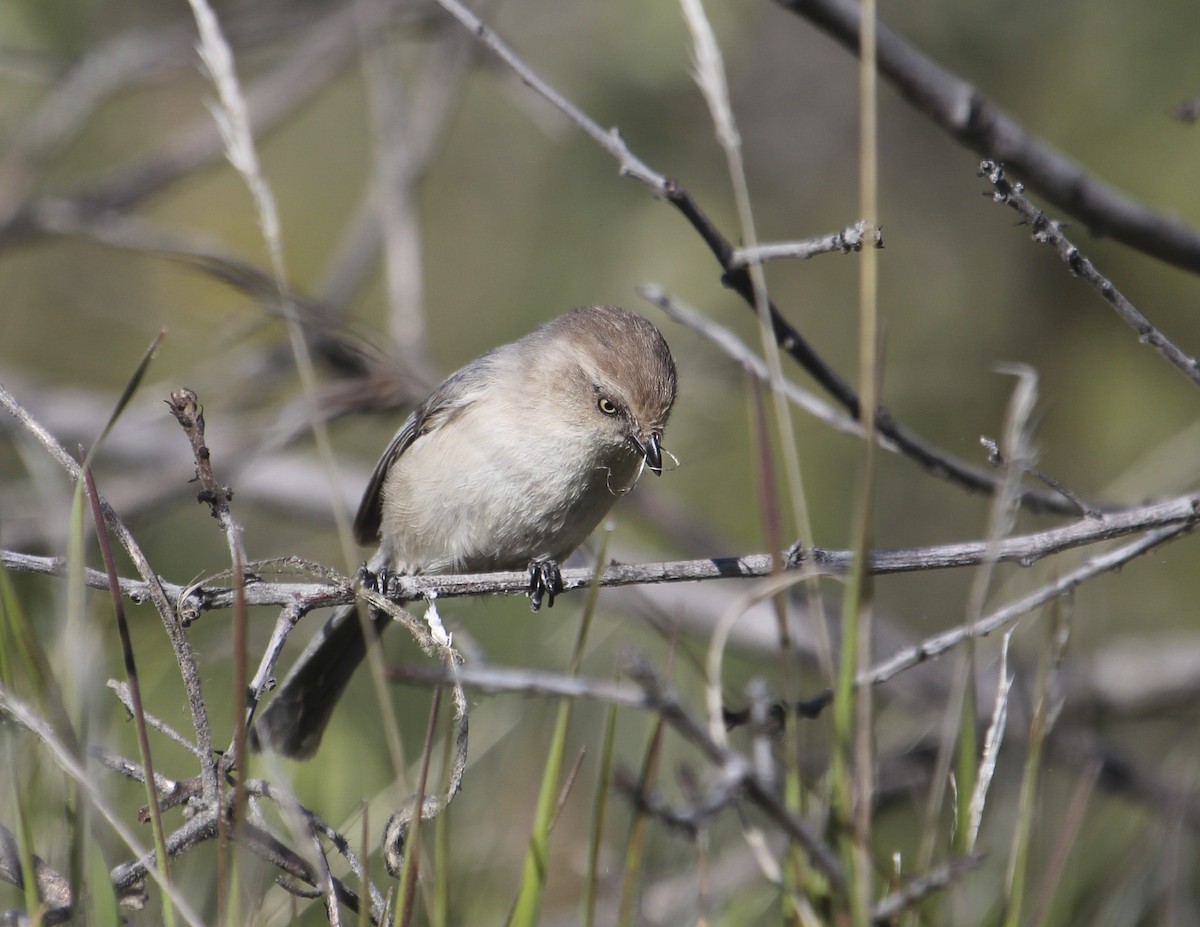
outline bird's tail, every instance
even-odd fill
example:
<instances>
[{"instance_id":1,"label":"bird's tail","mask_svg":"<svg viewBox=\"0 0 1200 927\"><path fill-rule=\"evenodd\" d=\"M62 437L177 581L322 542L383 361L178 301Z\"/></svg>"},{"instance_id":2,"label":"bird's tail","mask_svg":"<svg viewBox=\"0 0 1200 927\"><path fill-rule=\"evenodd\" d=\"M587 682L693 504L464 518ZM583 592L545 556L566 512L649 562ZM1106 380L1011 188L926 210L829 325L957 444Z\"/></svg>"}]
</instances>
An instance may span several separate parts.
<instances>
[{"instance_id":1,"label":"bird's tail","mask_svg":"<svg viewBox=\"0 0 1200 927\"><path fill-rule=\"evenodd\" d=\"M337 609L303 652L251 730L250 741L252 749L273 751L292 758L307 759L315 753L335 707L356 669L365 657L367 642L355 604ZM383 613L371 613L370 630L377 637L392 621Z\"/></svg>"}]
</instances>

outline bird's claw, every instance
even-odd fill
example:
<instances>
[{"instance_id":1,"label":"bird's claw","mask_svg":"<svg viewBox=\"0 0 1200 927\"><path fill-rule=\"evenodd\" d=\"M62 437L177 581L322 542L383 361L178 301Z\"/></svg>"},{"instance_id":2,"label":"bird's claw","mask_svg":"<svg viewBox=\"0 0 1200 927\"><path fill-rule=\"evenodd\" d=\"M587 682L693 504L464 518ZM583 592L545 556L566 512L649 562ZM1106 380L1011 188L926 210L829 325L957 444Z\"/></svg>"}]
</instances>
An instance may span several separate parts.
<instances>
[{"instance_id":1,"label":"bird's claw","mask_svg":"<svg viewBox=\"0 0 1200 927\"><path fill-rule=\"evenodd\" d=\"M527 592L530 600L531 610L535 612L539 611L545 596L547 607L553 607L555 596L563 590L562 576L558 563L553 560L542 560L531 563L530 568L530 580Z\"/></svg>"},{"instance_id":2,"label":"bird's claw","mask_svg":"<svg viewBox=\"0 0 1200 927\"><path fill-rule=\"evenodd\" d=\"M387 598L396 598L398 594L400 578L403 574L393 572L385 565L377 571L370 570L365 562L359 566L358 577L363 587L369 591L378 593Z\"/></svg>"}]
</instances>

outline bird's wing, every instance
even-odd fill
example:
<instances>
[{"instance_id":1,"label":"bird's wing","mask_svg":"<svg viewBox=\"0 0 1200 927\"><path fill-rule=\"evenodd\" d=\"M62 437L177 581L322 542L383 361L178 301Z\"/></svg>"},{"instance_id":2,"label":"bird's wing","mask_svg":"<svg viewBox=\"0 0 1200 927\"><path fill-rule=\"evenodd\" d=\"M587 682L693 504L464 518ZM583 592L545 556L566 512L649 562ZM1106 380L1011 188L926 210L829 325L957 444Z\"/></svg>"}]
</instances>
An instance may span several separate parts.
<instances>
[{"instance_id":1,"label":"bird's wing","mask_svg":"<svg viewBox=\"0 0 1200 927\"><path fill-rule=\"evenodd\" d=\"M354 536L359 544L370 545L379 541L382 513L382 491L391 467L420 437L437 429L456 417L477 399L477 390L473 388L478 383L478 366L486 357L452 376L440 385L405 421L377 463L363 496L354 523Z\"/></svg>"}]
</instances>

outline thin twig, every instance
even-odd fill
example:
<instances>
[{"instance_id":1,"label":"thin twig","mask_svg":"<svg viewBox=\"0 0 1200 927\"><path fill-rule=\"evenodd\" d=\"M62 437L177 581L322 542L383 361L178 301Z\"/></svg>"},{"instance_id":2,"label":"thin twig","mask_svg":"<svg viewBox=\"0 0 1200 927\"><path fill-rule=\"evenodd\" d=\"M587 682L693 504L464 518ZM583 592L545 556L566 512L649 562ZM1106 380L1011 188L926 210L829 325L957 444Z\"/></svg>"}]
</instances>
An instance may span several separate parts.
<instances>
[{"instance_id":1,"label":"thin twig","mask_svg":"<svg viewBox=\"0 0 1200 927\"><path fill-rule=\"evenodd\" d=\"M1102 513L1091 506L1059 480L1027 461L1021 465L1021 471L1042 482L1065 497L1074 501L1079 513L1090 517L1099 517ZM1006 457L1001 451L997 442L985 435L980 437L980 444L987 450L989 463L994 466L1002 466L1006 464Z\"/></svg>"},{"instance_id":2,"label":"thin twig","mask_svg":"<svg viewBox=\"0 0 1200 927\"><path fill-rule=\"evenodd\" d=\"M423 770L422 779L417 790L387 821L381 841L385 865L392 877L399 877L408 855L414 848L407 845L409 831L414 818L429 820L442 813L454 799L461 789L467 761L469 721L464 685L458 676L462 669L460 656L450 646L442 646L442 672L452 696L454 733L453 750L449 769L445 772L445 789L442 795L426 795L426 782L427 770ZM423 766L428 763L430 747L427 742ZM435 720L431 712L430 725Z\"/></svg>"},{"instance_id":3,"label":"thin twig","mask_svg":"<svg viewBox=\"0 0 1200 927\"><path fill-rule=\"evenodd\" d=\"M1029 566L1042 559L1064 551L1149 530L1185 530L1200 522L1200 494L1190 494L1097 517L1083 518L1059 528L1006 538L996 546L996 561ZM600 573L599 585L618 586L740 578L759 578L771 575L773 554L758 553L745 556L634 564L610 564ZM399 601L497 594L525 594L529 580L525 571L466 575L391 576L389 590ZM871 551L868 564L869 572L880 575L977 566L989 555L986 541L974 541L931 546ZM351 603L357 597L350 579L344 577L340 583L271 583L253 579L246 586L247 606L272 605L293 608L296 617L314 609ZM233 607L233 588L170 584L160 580L155 583L194 620L205 611ZM818 575L843 576L853 563L851 551L815 549L787 552L787 563L793 568L801 564ZM0 564L13 571L57 575L64 571L63 559L0 550ZM564 591L588 587L595 573L590 567L562 570ZM150 590L145 580L121 579L122 592L135 601L144 601ZM359 590L357 594L375 608L387 609L390 602L379 594ZM87 571L84 579L90 588L107 589L107 579L96 571ZM419 621L411 629L423 639L428 637Z\"/></svg>"},{"instance_id":4,"label":"thin twig","mask_svg":"<svg viewBox=\"0 0 1200 927\"><path fill-rule=\"evenodd\" d=\"M1189 531L1189 526L1176 526L1156 529L1132 542L1089 559L1083 565L1030 594L984 616L972 625L964 625L927 639L914 647L908 648L873 668L858 680L859 685L877 685L886 682L899 673L939 655L969 638L986 636L1012 623L1022 616L1063 595L1095 576L1119 568L1129 561Z\"/></svg>"},{"instance_id":5,"label":"thin twig","mask_svg":"<svg viewBox=\"0 0 1200 927\"><path fill-rule=\"evenodd\" d=\"M742 368L747 370L763 384L768 384L770 377L765 362L729 329L714 322L693 307L669 294L661 287L652 283L643 283L635 288L639 295L661 309L668 317L701 335L720 349ZM838 431L862 437L864 433L860 423L792 381L785 379L783 383L784 393L790 401L813 417ZM876 438L884 446L895 453L899 451L892 442L880 435Z\"/></svg>"},{"instance_id":6,"label":"thin twig","mask_svg":"<svg viewBox=\"0 0 1200 927\"><path fill-rule=\"evenodd\" d=\"M836 858L803 821L786 808L773 786L756 779L753 764L711 738L705 725L690 714L671 689L649 668L636 663L628 668L634 683L616 683L605 680L587 680L582 677L525 670L516 671L485 667L465 667L458 669L454 679L495 691L514 691L601 699L620 705L640 708L657 713L688 741L696 746L721 770L731 789L741 787L746 798L768 813L785 832L803 846L817 868L830 879L839 891L844 890L844 877ZM443 685L453 680L443 670L421 668L405 670L394 678L424 684Z\"/></svg>"},{"instance_id":7,"label":"thin twig","mask_svg":"<svg viewBox=\"0 0 1200 927\"><path fill-rule=\"evenodd\" d=\"M1187 355L1146 318L1107 278L1098 272L1094 266L1063 233L1061 223L1050 219L1025 196L1023 183L1009 183L1004 167L1000 162L985 160L979 165L979 173L995 187L994 201L1011 207L1020 215L1029 229L1034 241L1050 245L1072 274L1081 278L1099 292L1118 314L1137 334L1140 343L1150 345L1166 360L1196 384L1200 385L1200 362L1196 357Z\"/></svg>"},{"instance_id":8,"label":"thin twig","mask_svg":"<svg viewBox=\"0 0 1200 927\"><path fill-rule=\"evenodd\" d=\"M513 70L524 83L544 98L573 122L619 162L620 174L630 176L648 185L660 195L667 195L668 179L656 172L634 155L624 142L616 128L605 130L537 74L489 27L458 0L438 0L439 4L470 31Z\"/></svg>"},{"instance_id":9,"label":"thin twig","mask_svg":"<svg viewBox=\"0 0 1200 927\"><path fill-rule=\"evenodd\" d=\"M7 135L5 152L0 153L0 173L5 179L4 189L0 191L0 226L4 225L37 185L37 174L76 138L107 101L121 91L176 72L189 73L194 67L194 32L182 21L155 28L124 32L93 47L71 65L33 111ZM230 27L231 41L247 51L278 40L280 35L293 35L311 25L315 17L311 11L279 7L265 12L248 6L232 11ZM5 58L13 52L6 48Z\"/></svg>"},{"instance_id":10,"label":"thin twig","mask_svg":"<svg viewBox=\"0 0 1200 927\"><path fill-rule=\"evenodd\" d=\"M91 744L88 748L88 755L109 769L135 782L145 782L145 770L141 765L127 758ZM155 779L164 809L175 805L174 796L184 788L184 784L155 772Z\"/></svg>"},{"instance_id":11,"label":"thin twig","mask_svg":"<svg viewBox=\"0 0 1200 927\"><path fill-rule=\"evenodd\" d=\"M300 804L296 797L278 784L252 778L245 783L248 795L270 800L279 806L300 831L308 843L308 854L302 855L286 846L254 822L243 822L237 833L237 840L261 858L280 869L290 877L304 883L309 888L302 888L282 878L276 880L288 893L307 898L325 897L327 904L334 897L356 914L360 909L360 896L330 873L324 848L320 845L319 836L325 836L361 879L364 870L361 861L351 848L348 840L313 811ZM369 885L370 903L368 914L372 923L381 923L383 911L382 897L375 885ZM313 858L320 860L315 866Z\"/></svg>"},{"instance_id":12,"label":"thin twig","mask_svg":"<svg viewBox=\"0 0 1200 927\"><path fill-rule=\"evenodd\" d=\"M895 922L899 914L919 904L931 895L942 890L965 874L979 867L983 861L983 855L973 855L936 866L921 876L911 879L898 889L878 900L871 908L871 922L879 924L890 924Z\"/></svg>"},{"instance_id":13,"label":"thin twig","mask_svg":"<svg viewBox=\"0 0 1200 927\"><path fill-rule=\"evenodd\" d=\"M792 812L772 785L760 782L754 775L752 764L712 739L705 725L690 714L674 693L648 667L635 665L629 669L632 676L643 688L655 707L655 711L683 737L703 752L726 775L733 775L736 768L740 770L747 799L764 811L787 835L804 849L814 867L830 880L835 892L843 895L846 890L846 877L834 853L813 831L808 824Z\"/></svg>"},{"instance_id":14,"label":"thin twig","mask_svg":"<svg viewBox=\"0 0 1200 927\"><path fill-rule=\"evenodd\" d=\"M969 639L984 637L1010 625L1023 616L1100 575L1115 570L1158 546L1185 534L1189 530L1186 526L1165 528L1150 532L1134 541L1090 559L1082 565L1034 591L983 616L972 625L963 625L927 638L913 646L904 648L856 679L857 686L876 686L888 682L900 673L936 658ZM654 707L641 688L604 680L592 680L530 670L507 670L496 667L469 667L458 667L457 672L463 684L495 692L508 691L528 695L551 695L561 697L589 698L626 707L645 708ZM448 682L444 670L401 668L393 670L389 677L395 681L429 684ZM830 703L826 694L811 701L814 715Z\"/></svg>"},{"instance_id":15,"label":"thin twig","mask_svg":"<svg viewBox=\"0 0 1200 927\"><path fill-rule=\"evenodd\" d=\"M231 489L220 484L216 479L212 468L211 453L205 442L205 423L203 409L194 390L185 388L171 392L167 405L189 439L195 463L195 477L203 487L198 496L198 501L207 504L226 537L232 562L245 564L247 558L242 540L242 529L233 519L229 504L233 494Z\"/></svg>"},{"instance_id":16,"label":"thin twig","mask_svg":"<svg viewBox=\"0 0 1200 927\"><path fill-rule=\"evenodd\" d=\"M732 260L732 266L739 269L751 264L786 258L806 260L821 254L859 252L867 245L879 249L884 247L881 227L875 226L869 230L866 222L861 220L855 224L835 233L818 238L800 241L760 244L754 248L740 248L735 251Z\"/></svg>"},{"instance_id":17,"label":"thin twig","mask_svg":"<svg viewBox=\"0 0 1200 927\"><path fill-rule=\"evenodd\" d=\"M631 803L637 812L653 817L669 827L681 831L694 840L710 819L742 799L743 766L739 763L718 777L703 794L690 798L686 805L674 806L657 790L645 788L640 777L627 770L619 769L614 773L613 784Z\"/></svg>"}]
</instances>

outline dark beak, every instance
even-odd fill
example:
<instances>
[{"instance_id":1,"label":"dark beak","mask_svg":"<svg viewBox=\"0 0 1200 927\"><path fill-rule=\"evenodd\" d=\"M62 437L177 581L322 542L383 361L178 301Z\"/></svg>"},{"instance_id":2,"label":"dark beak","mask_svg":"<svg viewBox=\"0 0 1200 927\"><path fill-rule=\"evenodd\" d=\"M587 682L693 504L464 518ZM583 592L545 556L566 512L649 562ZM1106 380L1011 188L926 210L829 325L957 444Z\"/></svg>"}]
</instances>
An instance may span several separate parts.
<instances>
[{"instance_id":1,"label":"dark beak","mask_svg":"<svg viewBox=\"0 0 1200 927\"><path fill-rule=\"evenodd\" d=\"M630 436L629 441L643 457L648 468L658 476L662 476L662 457L660 437L657 433L652 433L649 438L644 444L635 436Z\"/></svg>"}]
</instances>

